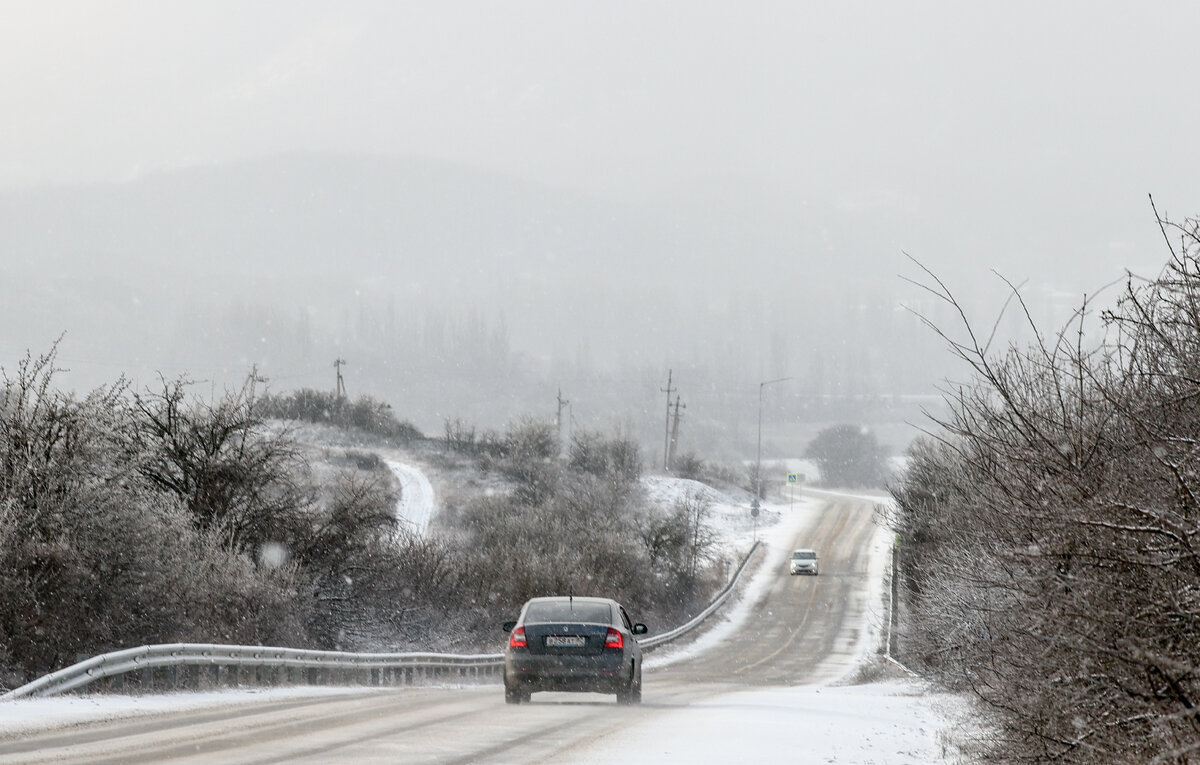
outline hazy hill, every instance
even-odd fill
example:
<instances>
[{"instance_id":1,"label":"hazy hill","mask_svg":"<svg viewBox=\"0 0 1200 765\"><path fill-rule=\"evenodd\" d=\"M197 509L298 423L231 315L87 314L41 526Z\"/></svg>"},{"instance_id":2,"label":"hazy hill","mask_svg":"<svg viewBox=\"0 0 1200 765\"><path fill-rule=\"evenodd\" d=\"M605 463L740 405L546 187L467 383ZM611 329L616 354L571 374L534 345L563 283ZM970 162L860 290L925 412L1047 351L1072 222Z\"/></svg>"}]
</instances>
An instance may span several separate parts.
<instances>
[{"instance_id":1,"label":"hazy hill","mask_svg":"<svg viewBox=\"0 0 1200 765\"><path fill-rule=\"evenodd\" d=\"M116 270L160 276L165 264L211 279L298 276L357 281L385 280L441 291L452 285L486 293L509 283L597 282L632 285L680 274L679 270L712 261L728 244L659 211L638 210L566 191L448 164L392 158L305 154L280 156L227 165L176 171L121 184L43 188L0 194L0 224L9 262L38 263L36 272L56 276ZM756 259L748 253L741 267L753 272Z\"/></svg>"},{"instance_id":2,"label":"hazy hill","mask_svg":"<svg viewBox=\"0 0 1200 765\"><path fill-rule=\"evenodd\" d=\"M878 264L899 261L906 233L921 229L920 216L871 216L818 199L789 210L767 188L715 194L710 202L641 208L463 167L424 160L301 153L163 173L120 184L46 188L0 193L0 319L8 329L0 338L0 363L11 365L28 347L38 352L65 331L62 359L76 385L86 388L128 373L137 384L183 373L218 387L256 367L277 387L333 386L333 358L348 357L353 389L396 401L424 429L458 413L496 423L535 406L546 412L558 386L574 387L580 412L607 423L657 410L659 376L669 367L681 370L695 421L704 418L700 389L717 401L710 409L746 406L742 394L766 377L796 376L795 395L814 396L925 392L938 378L929 372L942 347L896 306L896 270Z\"/></svg>"}]
</instances>

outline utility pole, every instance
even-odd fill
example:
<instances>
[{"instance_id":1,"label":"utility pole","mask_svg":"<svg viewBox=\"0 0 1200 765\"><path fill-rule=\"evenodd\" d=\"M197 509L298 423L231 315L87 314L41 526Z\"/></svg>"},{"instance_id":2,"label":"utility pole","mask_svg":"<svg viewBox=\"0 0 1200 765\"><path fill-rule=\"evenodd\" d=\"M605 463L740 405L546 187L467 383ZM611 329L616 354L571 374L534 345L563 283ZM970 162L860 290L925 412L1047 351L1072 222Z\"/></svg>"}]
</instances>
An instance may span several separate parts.
<instances>
[{"instance_id":1,"label":"utility pole","mask_svg":"<svg viewBox=\"0 0 1200 765\"><path fill-rule=\"evenodd\" d=\"M258 369L257 363L251 365L252 366L249 379L250 395L251 400L255 399L256 395L256 387L257 383L261 383L265 384L269 382L269 378L260 375Z\"/></svg>"},{"instance_id":2,"label":"utility pole","mask_svg":"<svg viewBox=\"0 0 1200 765\"><path fill-rule=\"evenodd\" d=\"M761 493L761 462L762 440L762 419L763 389L767 385L793 379L792 377L784 377L761 382L759 387L758 404L758 428L757 447L754 480L755 495L752 500L752 511L756 519Z\"/></svg>"},{"instance_id":3,"label":"utility pole","mask_svg":"<svg viewBox=\"0 0 1200 765\"><path fill-rule=\"evenodd\" d=\"M334 366L337 371L337 382L336 395L339 400L346 398L346 393L343 376L340 368L348 363L345 360L339 357L334 361Z\"/></svg>"},{"instance_id":4,"label":"utility pole","mask_svg":"<svg viewBox=\"0 0 1200 765\"><path fill-rule=\"evenodd\" d=\"M679 424L681 419L680 408L686 409L686 405L681 404L681 396L676 395L674 418L669 444L669 451L667 463L668 469L672 469L677 449Z\"/></svg>"},{"instance_id":5,"label":"utility pole","mask_svg":"<svg viewBox=\"0 0 1200 765\"><path fill-rule=\"evenodd\" d=\"M559 387L557 397L556 432L559 441L560 455L565 452L565 440L563 436L562 419L562 415L563 409L569 405L571 401L563 399L561 389Z\"/></svg>"},{"instance_id":6,"label":"utility pole","mask_svg":"<svg viewBox=\"0 0 1200 765\"><path fill-rule=\"evenodd\" d=\"M666 414L666 419L664 431L664 470L669 470L669 444L670 432L671 410L671 400L673 391L672 382L673 370L669 369L668 380L668 386L664 389L659 389L667 393Z\"/></svg>"}]
</instances>

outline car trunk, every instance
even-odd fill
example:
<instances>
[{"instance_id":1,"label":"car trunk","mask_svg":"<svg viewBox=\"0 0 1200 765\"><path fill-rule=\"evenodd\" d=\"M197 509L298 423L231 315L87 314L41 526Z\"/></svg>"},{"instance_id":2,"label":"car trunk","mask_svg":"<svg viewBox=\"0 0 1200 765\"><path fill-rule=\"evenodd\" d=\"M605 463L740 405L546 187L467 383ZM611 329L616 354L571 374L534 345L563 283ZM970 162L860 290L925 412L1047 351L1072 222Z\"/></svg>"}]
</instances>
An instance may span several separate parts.
<instances>
[{"instance_id":1,"label":"car trunk","mask_svg":"<svg viewBox=\"0 0 1200 765\"><path fill-rule=\"evenodd\" d=\"M528 653L538 655L597 655L603 652L609 628L605 625L574 623L547 623L545 624L525 624L525 631Z\"/></svg>"}]
</instances>

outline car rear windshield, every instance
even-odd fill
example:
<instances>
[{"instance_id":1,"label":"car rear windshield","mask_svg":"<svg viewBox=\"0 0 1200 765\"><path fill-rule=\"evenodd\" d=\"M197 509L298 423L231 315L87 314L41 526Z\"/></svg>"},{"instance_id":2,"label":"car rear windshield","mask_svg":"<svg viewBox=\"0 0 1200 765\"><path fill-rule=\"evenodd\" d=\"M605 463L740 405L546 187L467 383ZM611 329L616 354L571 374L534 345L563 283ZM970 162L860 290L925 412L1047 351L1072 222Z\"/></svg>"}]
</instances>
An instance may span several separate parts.
<instances>
[{"instance_id":1,"label":"car rear windshield","mask_svg":"<svg viewBox=\"0 0 1200 765\"><path fill-rule=\"evenodd\" d=\"M596 623L611 624L611 610L609 605L605 603L599 603L560 601L533 602L527 608L524 619L525 623L570 622Z\"/></svg>"},{"instance_id":2,"label":"car rear windshield","mask_svg":"<svg viewBox=\"0 0 1200 765\"><path fill-rule=\"evenodd\" d=\"M793 553L792 559L797 560L813 560L817 557L815 552L811 551L797 551Z\"/></svg>"}]
</instances>

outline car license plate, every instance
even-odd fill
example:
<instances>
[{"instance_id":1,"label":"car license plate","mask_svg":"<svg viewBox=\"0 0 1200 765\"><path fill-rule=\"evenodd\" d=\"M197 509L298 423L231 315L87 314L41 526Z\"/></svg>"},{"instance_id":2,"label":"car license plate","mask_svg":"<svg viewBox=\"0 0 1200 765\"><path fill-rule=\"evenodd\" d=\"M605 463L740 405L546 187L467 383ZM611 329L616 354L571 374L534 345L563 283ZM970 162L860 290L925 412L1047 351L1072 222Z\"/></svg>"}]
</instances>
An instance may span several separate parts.
<instances>
[{"instance_id":1,"label":"car license plate","mask_svg":"<svg viewBox=\"0 0 1200 765\"><path fill-rule=\"evenodd\" d=\"M550 635L545 637L545 645L548 647L560 647L581 648L586 645L586 638L583 636L564 636Z\"/></svg>"}]
</instances>

